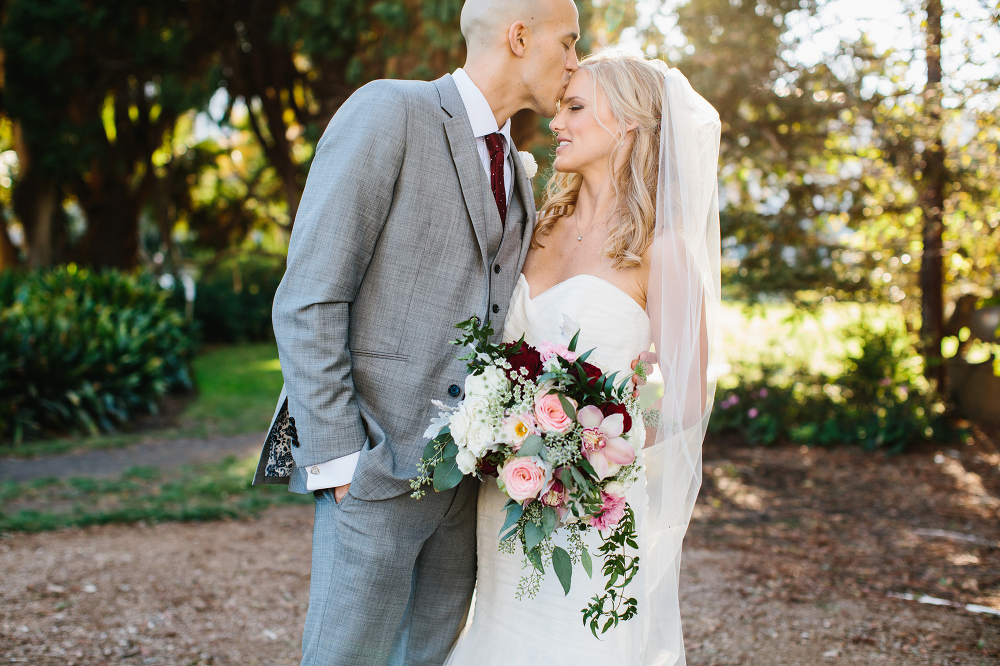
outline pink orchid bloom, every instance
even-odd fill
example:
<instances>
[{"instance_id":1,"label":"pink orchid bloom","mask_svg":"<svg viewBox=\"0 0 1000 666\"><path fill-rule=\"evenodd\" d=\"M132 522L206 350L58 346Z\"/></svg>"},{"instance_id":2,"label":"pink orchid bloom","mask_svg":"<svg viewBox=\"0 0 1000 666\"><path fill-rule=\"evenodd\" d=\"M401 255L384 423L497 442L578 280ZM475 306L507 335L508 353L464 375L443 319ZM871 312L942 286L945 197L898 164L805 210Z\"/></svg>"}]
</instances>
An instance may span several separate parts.
<instances>
[{"instance_id":1,"label":"pink orchid bloom","mask_svg":"<svg viewBox=\"0 0 1000 666\"><path fill-rule=\"evenodd\" d=\"M597 406L587 406L580 409L577 414L577 420L584 429L581 437L583 455L590 462L600 479L604 479L616 472L619 466L632 463L635 458L635 450L622 436L624 428L624 418L622 414L615 414L605 417Z\"/></svg>"}]
</instances>

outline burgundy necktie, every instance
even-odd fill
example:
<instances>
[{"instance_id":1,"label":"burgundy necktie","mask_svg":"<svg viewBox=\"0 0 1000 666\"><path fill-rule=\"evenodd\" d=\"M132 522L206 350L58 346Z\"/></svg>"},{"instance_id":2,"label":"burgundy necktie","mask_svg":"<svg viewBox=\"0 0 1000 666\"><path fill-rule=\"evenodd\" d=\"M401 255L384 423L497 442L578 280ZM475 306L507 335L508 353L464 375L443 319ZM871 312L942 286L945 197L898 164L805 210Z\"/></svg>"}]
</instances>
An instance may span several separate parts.
<instances>
[{"instance_id":1,"label":"burgundy necktie","mask_svg":"<svg viewBox=\"0 0 1000 666\"><path fill-rule=\"evenodd\" d=\"M504 139L500 133L492 133L484 137L490 156L490 183L502 224L505 222L507 207L506 190L504 180Z\"/></svg>"}]
</instances>

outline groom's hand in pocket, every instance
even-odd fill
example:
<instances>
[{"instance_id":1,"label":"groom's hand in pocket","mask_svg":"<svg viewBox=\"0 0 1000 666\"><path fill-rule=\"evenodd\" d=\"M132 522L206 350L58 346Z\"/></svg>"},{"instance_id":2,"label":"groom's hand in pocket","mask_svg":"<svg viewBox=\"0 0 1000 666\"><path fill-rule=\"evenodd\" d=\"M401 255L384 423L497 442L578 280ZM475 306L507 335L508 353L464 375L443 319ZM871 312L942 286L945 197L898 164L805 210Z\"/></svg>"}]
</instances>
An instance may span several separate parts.
<instances>
[{"instance_id":1,"label":"groom's hand in pocket","mask_svg":"<svg viewBox=\"0 0 1000 666\"><path fill-rule=\"evenodd\" d=\"M632 370L635 371L631 378L634 386L633 394L633 398L638 398L639 392L639 388L647 383L647 378L652 366L658 362L658 357L656 353L649 351L640 353L638 358L631 363ZM642 368L638 368L641 362Z\"/></svg>"},{"instance_id":2,"label":"groom's hand in pocket","mask_svg":"<svg viewBox=\"0 0 1000 666\"><path fill-rule=\"evenodd\" d=\"M351 484L347 484L342 486L338 486L333 489L335 501L338 505L342 500L348 493Z\"/></svg>"}]
</instances>

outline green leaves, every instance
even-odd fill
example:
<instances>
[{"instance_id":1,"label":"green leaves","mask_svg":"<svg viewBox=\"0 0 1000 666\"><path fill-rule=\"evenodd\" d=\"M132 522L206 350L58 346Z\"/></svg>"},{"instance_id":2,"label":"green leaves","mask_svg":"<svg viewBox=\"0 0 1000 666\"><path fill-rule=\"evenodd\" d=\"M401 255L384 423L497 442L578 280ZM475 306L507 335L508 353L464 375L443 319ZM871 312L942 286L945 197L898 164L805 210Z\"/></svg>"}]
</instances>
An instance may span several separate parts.
<instances>
[{"instance_id":1,"label":"green leaves","mask_svg":"<svg viewBox=\"0 0 1000 666\"><path fill-rule=\"evenodd\" d=\"M538 455L541 451L545 442L542 437L537 435L531 435L525 439L517 453L517 457L528 457Z\"/></svg>"},{"instance_id":2,"label":"green leaves","mask_svg":"<svg viewBox=\"0 0 1000 666\"><path fill-rule=\"evenodd\" d=\"M554 547L552 555L552 562L553 568L564 590L564 594L568 594L570 589L572 574L572 561L567 551L560 547Z\"/></svg>"},{"instance_id":3,"label":"green leaves","mask_svg":"<svg viewBox=\"0 0 1000 666\"><path fill-rule=\"evenodd\" d=\"M542 541L546 535L541 527L533 522L527 521L524 526L525 545L524 545L526 553L533 551Z\"/></svg>"},{"instance_id":4,"label":"green leaves","mask_svg":"<svg viewBox=\"0 0 1000 666\"><path fill-rule=\"evenodd\" d=\"M444 491L455 487L461 482L463 475L457 465L456 458L458 451L457 445L452 440L444 448L442 461L435 466L433 477L433 486L436 491Z\"/></svg>"},{"instance_id":5,"label":"green leaves","mask_svg":"<svg viewBox=\"0 0 1000 666\"><path fill-rule=\"evenodd\" d=\"M195 348L192 326L167 302L168 295L150 276L116 272L94 273L71 266L20 275L10 272L0 275L0 439L38 436L44 432L112 431L137 414L155 410L158 398L169 391L191 388L190 362Z\"/></svg>"},{"instance_id":6,"label":"green leaves","mask_svg":"<svg viewBox=\"0 0 1000 666\"><path fill-rule=\"evenodd\" d=\"M589 578L593 578L593 566L591 557L588 550L584 547L581 551L581 563L583 567Z\"/></svg>"}]
</instances>

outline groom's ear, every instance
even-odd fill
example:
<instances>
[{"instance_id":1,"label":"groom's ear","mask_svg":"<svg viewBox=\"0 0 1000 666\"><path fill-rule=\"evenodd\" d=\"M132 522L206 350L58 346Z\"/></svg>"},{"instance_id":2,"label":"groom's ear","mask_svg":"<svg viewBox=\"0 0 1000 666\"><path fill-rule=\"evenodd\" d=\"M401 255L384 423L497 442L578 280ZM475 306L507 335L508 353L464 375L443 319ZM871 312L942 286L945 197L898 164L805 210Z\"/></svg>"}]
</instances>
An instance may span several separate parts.
<instances>
[{"instance_id":1,"label":"groom's ear","mask_svg":"<svg viewBox=\"0 0 1000 666\"><path fill-rule=\"evenodd\" d=\"M517 58L523 58L525 54L528 29L526 25L521 21L517 21L510 26L508 34L509 45L512 52Z\"/></svg>"}]
</instances>

